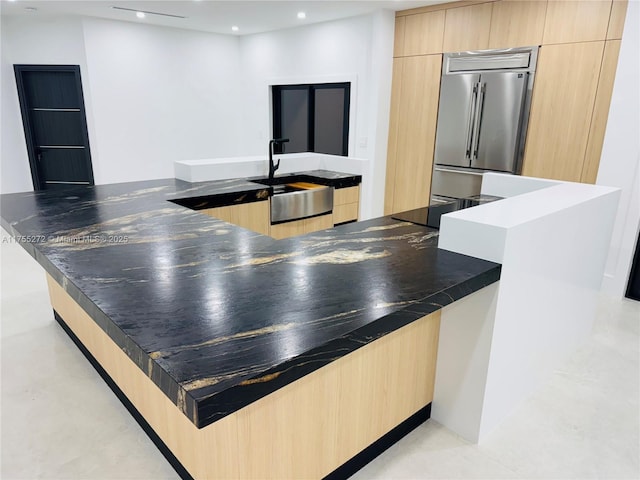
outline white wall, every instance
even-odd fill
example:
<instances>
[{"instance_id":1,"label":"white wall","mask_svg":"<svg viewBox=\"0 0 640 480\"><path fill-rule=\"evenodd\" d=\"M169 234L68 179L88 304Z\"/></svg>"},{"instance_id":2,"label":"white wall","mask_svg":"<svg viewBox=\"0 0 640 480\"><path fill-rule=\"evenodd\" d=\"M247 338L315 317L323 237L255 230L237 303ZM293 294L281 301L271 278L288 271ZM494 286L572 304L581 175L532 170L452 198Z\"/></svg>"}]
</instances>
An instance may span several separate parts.
<instances>
[{"instance_id":1,"label":"white wall","mask_svg":"<svg viewBox=\"0 0 640 480\"><path fill-rule=\"evenodd\" d=\"M1 131L2 193L33 190L12 65L16 63L59 64L80 64L95 181L99 184L147 179L173 177L173 160L188 158L235 155L241 153L241 143L238 39L232 36L204 33L123 22L74 17L51 18L35 17L2 17L2 124Z\"/></svg>"},{"instance_id":2,"label":"white wall","mask_svg":"<svg viewBox=\"0 0 640 480\"><path fill-rule=\"evenodd\" d=\"M640 1L630 1L628 7L605 138L597 180L597 184L620 187L622 192L603 282L602 291L618 297L624 296L640 224L640 89L640 55Z\"/></svg>"},{"instance_id":3,"label":"white wall","mask_svg":"<svg viewBox=\"0 0 640 480\"><path fill-rule=\"evenodd\" d=\"M95 125L94 160L97 183L111 183L173 176L173 163L176 159L235 155L241 153L240 109L238 42L236 37L130 23L86 18L83 22L88 71Z\"/></svg>"},{"instance_id":4,"label":"white wall","mask_svg":"<svg viewBox=\"0 0 640 480\"><path fill-rule=\"evenodd\" d=\"M270 85L285 84L334 82L351 82L351 106L349 156L369 160L369 172L364 178L363 195L369 208L361 210L362 219L382 215L391 83L394 12L381 10L373 14L279 31L241 37L240 42L244 94L243 131L244 155L266 155L268 141L271 137L270 96Z\"/></svg>"},{"instance_id":5,"label":"white wall","mask_svg":"<svg viewBox=\"0 0 640 480\"><path fill-rule=\"evenodd\" d=\"M0 136L1 140L0 159L2 170L0 189L2 193L33 190L19 105L13 68L13 64L76 64L80 66L85 97L88 89L84 45L82 38L82 25L80 19L71 17L57 18L9 17L3 16L1 22L2 27L0 40L1 46L1 125ZM88 116L90 111L90 98L85 99ZM90 130L90 142L94 139Z\"/></svg>"}]
</instances>

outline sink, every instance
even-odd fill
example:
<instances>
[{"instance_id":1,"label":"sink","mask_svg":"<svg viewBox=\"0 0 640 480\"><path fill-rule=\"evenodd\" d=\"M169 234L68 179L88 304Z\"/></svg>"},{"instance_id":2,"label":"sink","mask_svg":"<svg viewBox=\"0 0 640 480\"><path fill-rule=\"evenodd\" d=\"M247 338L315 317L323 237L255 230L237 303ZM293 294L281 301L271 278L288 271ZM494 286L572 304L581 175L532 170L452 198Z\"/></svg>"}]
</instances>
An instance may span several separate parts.
<instances>
[{"instance_id":1,"label":"sink","mask_svg":"<svg viewBox=\"0 0 640 480\"><path fill-rule=\"evenodd\" d=\"M271 199L271 223L273 224L305 218L332 212L334 187L324 186L306 182L296 182L294 177L277 177L273 179L261 179L253 182L273 186L273 195Z\"/></svg>"}]
</instances>

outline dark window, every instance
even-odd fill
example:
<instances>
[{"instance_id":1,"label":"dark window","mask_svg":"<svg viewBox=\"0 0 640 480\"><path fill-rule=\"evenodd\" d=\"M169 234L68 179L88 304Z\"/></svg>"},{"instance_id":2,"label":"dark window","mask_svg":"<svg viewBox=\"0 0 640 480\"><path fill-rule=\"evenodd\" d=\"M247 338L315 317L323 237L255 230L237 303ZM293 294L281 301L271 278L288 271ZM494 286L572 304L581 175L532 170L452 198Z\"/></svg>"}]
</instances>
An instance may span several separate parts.
<instances>
[{"instance_id":1,"label":"dark window","mask_svg":"<svg viewBox=\"0 0 640 480\"><path fill-rule=\"evenodd\" d=\"M285 85L272 87L273 110L273 128L274 138L287 138L291 141L286 144L275 144L275 153L286 153L313 152L347 156L348 150L350 83L332 83L324 84Z\"/></svg>"}]
</instances>

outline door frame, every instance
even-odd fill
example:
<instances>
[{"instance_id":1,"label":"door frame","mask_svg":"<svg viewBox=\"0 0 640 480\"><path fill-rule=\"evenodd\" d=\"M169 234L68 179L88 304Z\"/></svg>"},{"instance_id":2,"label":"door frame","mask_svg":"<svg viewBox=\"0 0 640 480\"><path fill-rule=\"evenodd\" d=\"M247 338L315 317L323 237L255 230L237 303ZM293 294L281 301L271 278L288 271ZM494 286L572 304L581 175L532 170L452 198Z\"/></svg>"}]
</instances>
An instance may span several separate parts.
<instances>
[{"instance_id":1,"label":"door frame","mask_svg":"<svg viewBox=\"0 0 640 480\"><path fill-rule=\"evenodd\" d=\"M58 65L14 64L14 70L17 90L21 113L32 180L35 191L44 190L38 171L38 159L33 137L28 104L23 77L23 73L28 72L73 72L76 82L76 89L80 103L80 114L82 122L82 129L81 134L87 155L86 159L89 175L89 179L90 185L95 185L94 178L86 117L85 106L81 77L79 65Z\"/></svg>"}]
</instances>

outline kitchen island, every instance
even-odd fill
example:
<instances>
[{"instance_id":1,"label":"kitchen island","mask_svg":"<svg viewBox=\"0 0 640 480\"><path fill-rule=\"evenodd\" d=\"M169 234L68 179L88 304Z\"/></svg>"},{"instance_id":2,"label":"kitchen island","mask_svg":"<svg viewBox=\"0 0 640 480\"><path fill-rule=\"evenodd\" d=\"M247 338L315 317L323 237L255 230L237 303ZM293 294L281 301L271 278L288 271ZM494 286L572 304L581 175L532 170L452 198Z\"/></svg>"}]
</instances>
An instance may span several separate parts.
<instances>
[{"instance_id":1,"label":"kitchen island","mask_svg":"<svg viewBox=\"0 0 640 480\"><path fill-rule=\"evenodd\" d=\"M242 201L265 201L266 188L243 180L190 183L171 179L2 196L2 224L46 270L56 317L184 477L200 478L265 477L318 477L347 474L390 442L430 416L438 338L439 310L499 279L499 264L437 249L437 231L386 217L355 223L279 241L224 222L177 204L195 198L214 202L219 195L235 196Z\"/></svg>"}]
</instances>

